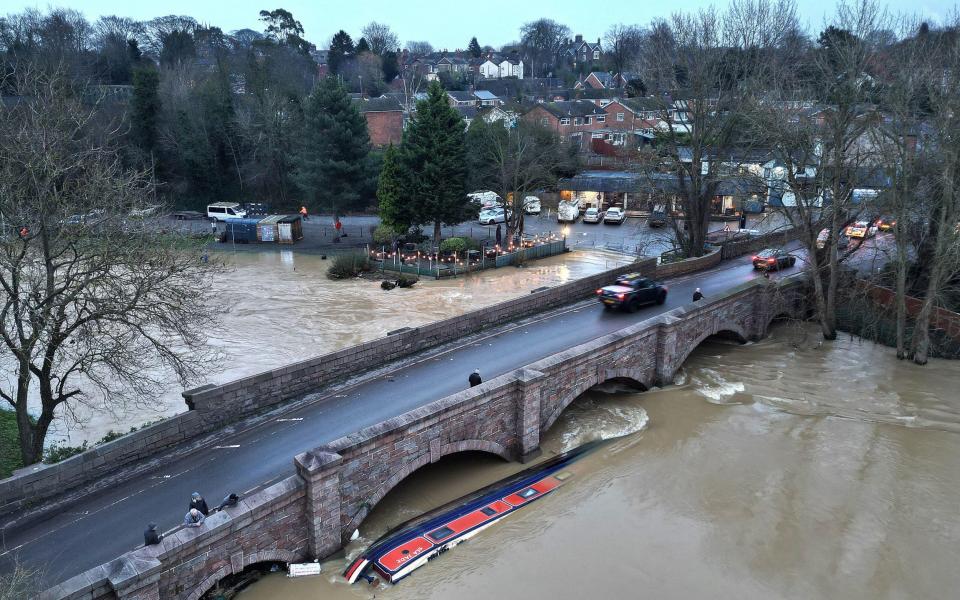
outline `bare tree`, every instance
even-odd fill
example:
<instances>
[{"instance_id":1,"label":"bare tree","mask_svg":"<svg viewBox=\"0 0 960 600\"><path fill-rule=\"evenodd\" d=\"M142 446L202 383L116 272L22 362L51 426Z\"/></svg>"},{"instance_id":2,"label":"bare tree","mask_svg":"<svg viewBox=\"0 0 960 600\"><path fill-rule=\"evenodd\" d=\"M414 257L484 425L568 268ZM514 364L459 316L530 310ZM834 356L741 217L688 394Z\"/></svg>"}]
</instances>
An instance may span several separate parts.
<instances>
[{"instance_id":1,"label":"bare tree","mask_svg":"<svg viewBox=\"0 0 960 600\"><path fill-rule=\"evenodd\" d=\"M152 195L150 173L125 171L116 152L109 148L118 131L94 132L97 107L82 103L83 92L74 92L60 76L41 76L19 71L17 86L28 100L11 107L0 106L0 218L13 229L4 231L0 246L0 341L5 351L0 355L5 375L0 382L0 395L16 412L23 463L41 461L46 435L55 418L67 418L78 404L110 410L131 402L146 402L164 385L170 370L183 385L213 358L204 332L215 321L205 282L211 268L201 262L196 248L144 226L134 215Z\"/></svg>"},{"instance_id":2,"label":"bare tree","mask_svg":"<svg viewBox=\"0 0 960 600\"><path fill-rule=\"evenodd\" d=\"M552 72L561 62L561 56L570 34L568 27L550 19L542 18L525 24L521 28L521 44L530 60L532 76L537 77L542 77Z\"/></svg>"},{"instance_id":3,"label":"bare tree","mask_svg":"<svg viewBox=\"0 0 960 600\"><path fill-rule=\"evenodd\" d=\"M471 124L468 136L471 189L491 189L508 201L508 209L513 212L506 219L508 240L516 233L523 233L526 197L536 190L554 186L559 175L575 171L575 158L553 132L536 124L520 121L516 127L506 128L500 122L488 123L482 119L478 119Z\"/></svg>"},{"instance_id":4,"label":"bare tree","mask_svg":"<svg viewBox=\"0 0 960 600\"><path fill-rule=\"evenodd\" d=\"M429 54L434 51L433 47L428 41L407 41L406 47L409 53L413 56L420 56Z\"/></svg>"},{"instance_id":5,"label":"bare tree","mask_svg":"<svg viewBox=\"0 0 960 600\"><path fill-rule=\"evenodd\" d=\"M372 21L365 26L361 30L363 38L365 38L370 46L370 50L375 54L380 56L385 52L397 49L399 43L396 34L393 33L389 26L375 21Z\"/></svg>"},{"instance_id":6,"label":"bare tree","mask_svg":"<svg viewBox=\"0 0 960 600\"><path fill-rule=\"evenodd\" d=\"M617 24L610 27L605 36L605 54L614 72L622 78L625 71L632 67L637 60L646 34L639 26Z\"/></svg>"}]
</instances>

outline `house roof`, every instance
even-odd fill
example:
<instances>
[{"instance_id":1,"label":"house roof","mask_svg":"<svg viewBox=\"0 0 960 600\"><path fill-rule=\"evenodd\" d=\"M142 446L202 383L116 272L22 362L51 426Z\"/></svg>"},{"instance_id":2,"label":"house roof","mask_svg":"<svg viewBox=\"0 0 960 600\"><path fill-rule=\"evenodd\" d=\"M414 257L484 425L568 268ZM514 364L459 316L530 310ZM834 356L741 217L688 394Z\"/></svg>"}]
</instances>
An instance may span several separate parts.
<instances>
[{"instance_id":1,"label":"house roof","mask_svg":"<svg viewBox=\"0 0 960 600\"><path fill-rule=\"evenodd\" d=\"M614 82L613 78L608 72L596 71L592 71L587 77L593 76L599 81L606 87L612 86Z\"/></svg>"},{"instance_id":2,"label":"house roof","mask_svg":"<svg viewBox=\"0 0 960 600\"><path fill-rule=\"evenodd\" d=\"M476 97L473 92L467 91L447 91L447 95L451 98L458 102L468 102L475 101Z\"/></svg>"},{"instance_id":3,"label":"house roof","mask_svg":"<svg viewBox=\"0 0 960 600\"><path fill-rule=\"evenodd\" d=\"M497 100L499 99L496 95L491 92L487 90L477 90L473 92L475 97L481 100Z\"/></svg>"},{"instance_id":4,"label":"house roof","mask_svg":"<svg viewBox=\"0 0 960 600\"><path fill-rule=\"evenodd\" d=\"M353 103L361 113L378 112L402 112L402 106L396 97L390 96L383 96L385 97L372 98L353 99Z\"/></svg>"},{"instance_id":5,"label":"house roof","mask_svg":"<svg viewBox=\"0 0 960 600\"><path fill-rule=\"evenodd\" d=\"M605 115L605 111L591 102L584 100L567 101L551 102L540 104L540 106L558 118L569 117L581 117L591 115Z\"/></svg>"}]
</instances>

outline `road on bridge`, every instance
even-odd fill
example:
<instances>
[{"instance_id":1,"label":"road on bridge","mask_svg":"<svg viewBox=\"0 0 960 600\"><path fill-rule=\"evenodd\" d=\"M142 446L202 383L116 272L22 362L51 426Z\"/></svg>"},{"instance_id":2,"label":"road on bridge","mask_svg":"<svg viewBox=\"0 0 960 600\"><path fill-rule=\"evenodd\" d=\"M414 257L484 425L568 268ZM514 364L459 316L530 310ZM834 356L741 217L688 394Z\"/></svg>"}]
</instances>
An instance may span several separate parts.
<instances>
[{"instance_id":1,"label":"road on bridge","mask_svg":"<svg viewBox=\"0 0 960 600\"><path fill-rule=\"evenodd\" d=\"M694 288L700 287L709 302L710 296L759 276L747 255L709 270L670 281L666 305L645 308L634 314L603 310L599 303L576 303L519 323L508 324L479 336L471 344L428 357L336 394L332 393L300 408L287 410L249 429L226 433L214 442L181 459L148 472L136 480L121 483L88 496L43 521L4 532L1 570L9 570L13 559L42 570L45 584L52 585L112 559L142 544L142 532L149 521L159 523L162 530L178 526L187 510L191 492L198 491L214 504L231 491L247 495L294 473L294 455L467 388L467 376L478 367L485 381L690 302ZM783 276L798 271L802 262L797 267L783 271Z\"/></svg>"}]
</instances>

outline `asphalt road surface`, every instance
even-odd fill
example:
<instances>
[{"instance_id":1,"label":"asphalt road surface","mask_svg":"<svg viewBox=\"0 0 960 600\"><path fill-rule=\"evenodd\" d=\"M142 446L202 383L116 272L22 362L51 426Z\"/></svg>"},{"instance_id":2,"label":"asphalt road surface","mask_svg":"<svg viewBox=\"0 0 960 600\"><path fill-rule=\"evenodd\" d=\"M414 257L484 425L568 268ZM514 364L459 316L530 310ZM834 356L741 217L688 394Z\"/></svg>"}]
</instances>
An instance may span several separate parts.
<instances>
[{"instance_id":1,"label":"asphalt road surface","mask_svg":"<svg viewBox=\"0 0 960 600\"><path fill-rule=\"evenodd\" d=\"M201 492L212 506L231 491L246 495L295 472L294 455L469 387L467 377L477 367L486 381L525 365L631 325L690 302L694 288L700 287L709 302L710 296L759 276L746 256L709 270L669 282L669 297L663 306L649 306L634 314L604 310L599 303L568 306L543 315L523 325L509 324L480 338L475 343L420 361L350 389L347 397L327 397L243 431L227 434L189 456L139 477L87 497L46 520L4 533L0 569L8 570L13 559L42 570L46 585L52 585L112 559L142 544L142 532L149 521L157 522L161 531L173 528L183 520L193 490ZM781 273L789 276L801 268L800 261L797 266Z\"/></svg>"}]
</instances>

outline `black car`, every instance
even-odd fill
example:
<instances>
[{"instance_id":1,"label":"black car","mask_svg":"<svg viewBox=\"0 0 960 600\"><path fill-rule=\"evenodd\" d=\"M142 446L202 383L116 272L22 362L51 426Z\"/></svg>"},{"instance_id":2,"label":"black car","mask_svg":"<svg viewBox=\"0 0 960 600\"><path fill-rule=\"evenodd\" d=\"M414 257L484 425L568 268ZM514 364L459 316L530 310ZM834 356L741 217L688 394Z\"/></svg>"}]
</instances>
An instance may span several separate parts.
<instances>
[{"instance_id":1,"label":"black car","mask_svg":"<svg viewBox=\"0 0 960 600\"><path fill-rule=\"evenodd\" d=\"M666 225L667 223L666 213L663 211L653 211L648 221L648 227L661 227Z\"/></svg>"},{"instance_id":2,"label":"black car","mask_svg":"<svg viewBox=\"0 0 960 600\"><path fill-rule=\"evenodd\" d=\"M772 249L764 249L752 258L753 268L761 270L778 270L793 267L796 262L796 257L785 251Z\"/></svg>"},{"instance_id":3,"label":"black car","mask_svg":"<svg viewBox=\"0 0 960 600\"><path fill-rule=\"evenodd\" d=\"M618 277L615 284L597 290L598 299L602 302L605 308L610 309L617 307L633 312L639 309L644 304L663 304L667 296L668 288L660 283L635 272Z\"/></svg>"}]
</instances>

